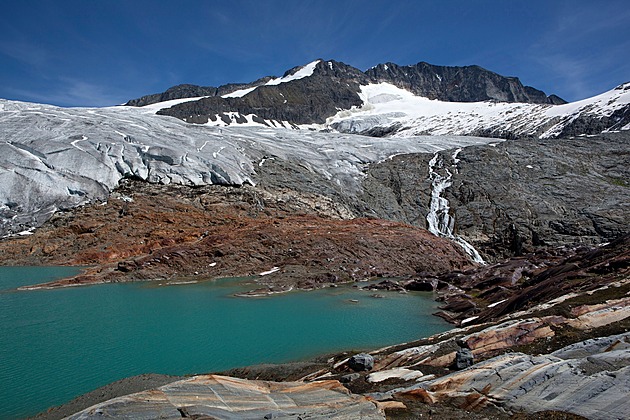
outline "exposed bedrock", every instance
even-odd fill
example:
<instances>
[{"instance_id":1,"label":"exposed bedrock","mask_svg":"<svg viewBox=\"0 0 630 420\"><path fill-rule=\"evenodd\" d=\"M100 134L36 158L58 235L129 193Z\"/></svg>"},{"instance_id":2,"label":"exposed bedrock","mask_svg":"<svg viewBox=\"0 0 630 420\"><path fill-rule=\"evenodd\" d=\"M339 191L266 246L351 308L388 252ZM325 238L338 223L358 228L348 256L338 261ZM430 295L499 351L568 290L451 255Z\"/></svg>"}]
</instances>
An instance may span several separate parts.
<instances>
[{"instance_id":1,"label":"exposed bedrock","mask_svg":"<svg viewBox=\"0 0 630 420\"><path fill-rule=\"evenodd\" d=\"M630 232L630 136L626 133L610 133L587 138L507 141L490 146L474 146L465 148L453 159L453 151L438 152L445 162L445 168L452 173L451 183L441 195L449 201L451 216L455 219L454 233L463 237L490 259L513 255L520 255L542 246L554 246L579 243L588 244L606 242ZM430 210L431 196L431 182L429 178L429 163L433 156L429 154L400 155L371 166L363 183L364 192L362 198L377 216L404 221L421 226L427 226L426 217Z\"/></svg>"},{"instance_id":2,"label":"exposed bedrock","mask_svg":"<svg viewBox=\"0 0 630 420\"><path fill-rule=\"evenodd\" d=\"M356 218L343 220L349 214L346 208L315 194L300 193L282 188L264 190L250 186L236 187L209 186L193 188L174 185L161 186L138 181L128 181L114 193L106 204L95 204L58 214L31 235L0 241L0 250L5 264L62 264L97 265L85 274L74 279L57 282L57 286L118 281L163 279L175 276L189 276L199 279L254 275L266 287L258 293L286 290L293 287L310 289L327 284L360 280L377 276L406 276L425 272L432 275L473 268L463 250L448 240L436 237L425 230L408 224L377 219Z\"/></svg>"}]
</instances>

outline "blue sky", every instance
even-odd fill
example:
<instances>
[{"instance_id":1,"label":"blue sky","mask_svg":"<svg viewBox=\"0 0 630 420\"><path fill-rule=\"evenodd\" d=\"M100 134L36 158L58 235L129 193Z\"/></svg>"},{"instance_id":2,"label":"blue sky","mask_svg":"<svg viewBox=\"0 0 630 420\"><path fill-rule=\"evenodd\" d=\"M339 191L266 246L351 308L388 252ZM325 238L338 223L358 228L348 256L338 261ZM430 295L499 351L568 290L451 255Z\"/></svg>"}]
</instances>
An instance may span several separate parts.
<instances>
[{"instance_id":1,"label":"blue sky","mask_svg":"<svg viewBox=\"0 0 630 420\"><path fill-rule=\"evenodd\" d=\"M3 0L0 15L0 98L48 103L65 106L100 106L116 104L181 83L215 86L232 82L249 82L266 75L278 76L288 69L321 58L341 61L364 70L379 63L392 62L403 65L424 61L440 65L478 65L506 76L517 76L524 83L573 101L598 94L630 80L630 8L626 0L581 1L487 0L398 1L394 0L245 1L51 0Z\"/></svg>"}]
</instances>

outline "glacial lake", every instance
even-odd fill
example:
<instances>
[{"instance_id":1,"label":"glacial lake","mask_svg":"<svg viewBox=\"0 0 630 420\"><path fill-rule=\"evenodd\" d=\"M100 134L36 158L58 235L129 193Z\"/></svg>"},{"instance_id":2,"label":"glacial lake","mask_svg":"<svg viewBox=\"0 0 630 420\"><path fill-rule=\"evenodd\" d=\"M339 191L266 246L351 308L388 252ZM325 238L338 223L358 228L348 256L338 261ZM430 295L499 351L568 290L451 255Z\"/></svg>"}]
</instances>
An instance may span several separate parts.
<instances>
[{"instance_id":1,"label":"glacial lake","mask_svg":"<svg viewBox=\"0 0 630 420\"><path fill-rule=\"evenodd\" d=\"M410 293L378 292L385 298L373 298L374 292L361 291L351 287L330 288L308 292L293 292L262 298L240 298L232 295L252 288L243 285L244 279L227 279L181 285L161 286L157 283L131 283L73 287L51 290L16 291L15 287L39 283L75 274L79 270L71 267L0 267L0 418L16 418L32 415L121 378L146 373L157 373L178 375L215 372L235 367L263 363L277 363L302 360L337 351L371 349L417 339L448 330L452 326L431 314L438 308L430 293Z\"/></svg>"}]
</instances>

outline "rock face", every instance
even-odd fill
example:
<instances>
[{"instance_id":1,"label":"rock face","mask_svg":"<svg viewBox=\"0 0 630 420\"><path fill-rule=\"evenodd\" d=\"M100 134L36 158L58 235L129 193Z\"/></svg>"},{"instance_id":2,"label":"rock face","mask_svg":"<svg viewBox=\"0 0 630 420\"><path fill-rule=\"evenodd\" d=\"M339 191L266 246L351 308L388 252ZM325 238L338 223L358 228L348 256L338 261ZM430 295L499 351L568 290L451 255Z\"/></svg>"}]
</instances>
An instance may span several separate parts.
<instances>
[{"instance_id":1,"label":"rock face","mask_svg":"<svg viewBox=\"0 0 630 420\"><path fill-rule=\"evenodd\" d=\"M206 86L200 86L188 84L183 84L174 86L161 93L147 95L140 98L128 101L125 105L130 106L135 106L140 107L157 103L186 98L206 97L226 95L240 89L246 89L261 85L269 81L272 77L265 77L251 83L239 84L232 83L218 87Z\"/></svg>"},{"instance_id":2,"label":"rock face","mask_svg":"<svg viewBox=\"0 0 630 420\"><path fill-rule=\"evenodd\" d=\"M234 112L241 116L254 115L257 120L287 121L292 124L324 123L327 117L333 115L340 109L349 109L354 106L360 106L362 102L358 94L360 84L368 83L369 78L359 70L340 62L319 60L315 65L310 76L277 84L264 84L243 96L235 97L224 97L216 96L190 102L186 102L158 112L159 114L173 116L194 123L206 123L210 119L223 118L227 113ZM283 77L288 78L301 68L295 68L287 72Z\"/></svg>"},{"instance_id":3,"label":"rock face","mask_svg":"<svg viewBox=\"0 0 630 420\"><path fill-rule=\"evenodd\" d=\"M140 98L134 99L127 102L126 105L131 106L144 106L156 103L185 98L190 98L208 96L216 96L218 88L209 86L206 87L187 84L182 84L171 87L162 93L147 95Z\"/></svg>"},{"instance_id":4,"label":"rock face","mask_svg":"<svg viewBox=\"0 0 630 420\"><path fill-rule=\"evenodd\" d=\"M468 407L493 403L521 411L529 411L534 407L538 410L552 410L570 412L592 419L625 419L630 411L630 400L621 396L630 394L630 355L629 334L601 339L603 345L597 345L599 340L590 341L587 345L574 345L546 356L533 356L517 353L500 356L478 364L467 370L424 383L420 386L427 391L427 396L436 401L446 398L458 398ZM413 393L412 388L400 391L400 394Z\"/></svg>"},{"instance_id":5,"label":"rock face","mask_svg":"<svg viewBox=\"0 0 630 420\"><path fill-rule=\"evenodd\" d=\"M465 325L494 321L514 312L527 313L537 306L550 301L555 305L561 305L576 290L591 292L624 281L630 273L630 234L607 245L593 248L583 247L575 249L556 249L554 253L546 250L486 266L467 273L452 273L432 279L434 283L446 283L450 286L435 290L444 302L440 315L452 322L460 322ZM571 326L576 329L596 328L617 318L622 319L629 316L626 298L618 299L624 292L611 290L604 302L595 307L581 305L567 309L568 314L562 315L572 317ZM524 333L535 332L544 336L554 325L555 320L535 320L526 324L508 327ZM510 341L499 336L497 342ZM418 280L411 280L408 284L412 286Z\"/></svg>"},{"instance_id":6,"label":"rock face","mask_svg":"<svg viewBox=\"0 0 630 420\"><path fill-rule=\"evenodd\" d=\"M578 243L589 244L609 241L629 233L630 203L630 158L628 151L630 136L622 132L584 138L556 140L529 140L507 141L490 146L465 148L454 157L453 151L437 153L443 162L441 170L452 173L450 184L440 196L448 200L455 231L488 257L520 255L542 246L556 246ZM426 217L430 210L432 186L429 177L429 162L435 155L398 156L370 167L367 178L363 182L364 194L362 198L379 217L404 221L421 226L429 226Z\"/></svg>"},{"instance_id":7,"label":"rock face","mask_svg":"<svg viewBox=\"0 0 630 420\"><path fill-rule=\"evenodd\" d=\"M414 65L402 66L392 63L380 64L366 71L367 75L377 83L386 82L407 90L419 96L451 102L474 102L487 101L558 104L567 103L555 95L548 96L543 92L529 86L523 86L518 78L502 76L477 66L452 67L432 65L423 61Z\"/></svg>"}]
</instances>

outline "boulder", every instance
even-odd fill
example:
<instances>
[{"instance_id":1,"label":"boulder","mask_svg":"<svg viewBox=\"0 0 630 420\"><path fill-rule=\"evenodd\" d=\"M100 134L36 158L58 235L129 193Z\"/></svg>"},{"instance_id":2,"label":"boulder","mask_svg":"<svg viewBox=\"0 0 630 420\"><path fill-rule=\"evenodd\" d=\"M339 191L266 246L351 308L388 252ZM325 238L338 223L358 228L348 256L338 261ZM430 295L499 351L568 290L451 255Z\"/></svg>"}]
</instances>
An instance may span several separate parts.
<instances>
[{"instance_id":1,"label":"boulder","mask_svg":"<svg viewBox=\"0 0 630 420\"><path fill-rule=\"evenodd\" d=\"M456 370L461 370L466 368L472 366L474 362L474 358L473 354L471 350L466 348L461 348L456 352L455 364Z\"/></svg>"},{"instance_id":2,"label":"boulder","mask_svg":"<svg viewBox=\"0 0 630 420\"><path fill-rule=\"evenodd\" d=\"M361 353L353 356L349 359L347 364L352 370L357 371L362 371L371 370L374 366L374 360L373 356L365 353Z\"/></svg>"}]
</instances>

